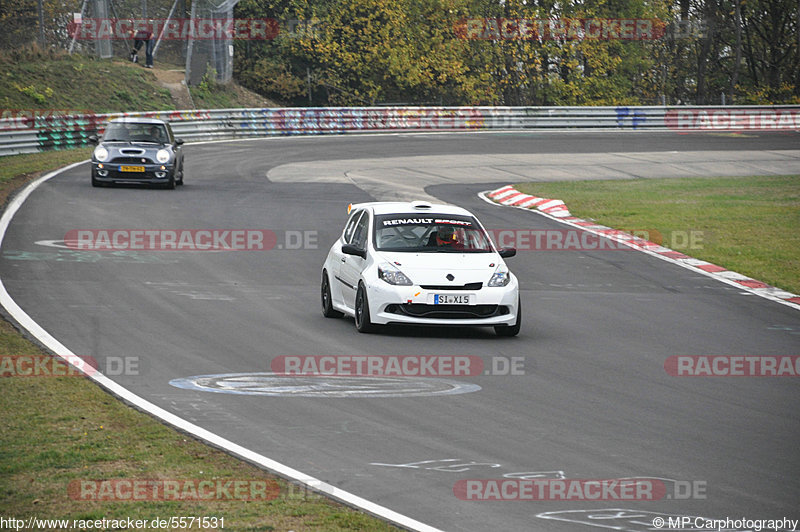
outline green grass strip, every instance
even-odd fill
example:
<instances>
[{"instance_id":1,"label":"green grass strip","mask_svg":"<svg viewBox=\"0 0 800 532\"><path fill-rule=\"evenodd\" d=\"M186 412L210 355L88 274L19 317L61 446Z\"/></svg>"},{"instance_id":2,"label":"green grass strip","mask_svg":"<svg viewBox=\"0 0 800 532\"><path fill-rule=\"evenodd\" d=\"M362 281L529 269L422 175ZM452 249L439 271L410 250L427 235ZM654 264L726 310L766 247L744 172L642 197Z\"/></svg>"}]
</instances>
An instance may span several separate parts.
<instances>
[{"instance_id":1,"label":"green grass strip","mask_svg":"<svg viewBox=\"0 0 800 532\"><path fill-rule=\"evenodd\" d=\"M93 147L89 147L59 151L50 151L38 153L0 157L0 186L4 186L12 180L17 179L63 166L91 158ZM11 190L6 186L6 193ZM10 188L16 188L17 184Z\"/></svg>"},{"instance_id":2,"label":"green grass strip","mask_svg":"<svg viewBox=\"0 0 800 532\"><path fill-rule=\"evenodd\" d=\"M791 292L800 293L800 175L736 177L576 181L523 183L514 186L522 192L537 196L564 200L573 216L594 220L603 225L627 231L645 231L663 238L661 244L696 258L708 261Z\"/></svg>"}]
</instances>

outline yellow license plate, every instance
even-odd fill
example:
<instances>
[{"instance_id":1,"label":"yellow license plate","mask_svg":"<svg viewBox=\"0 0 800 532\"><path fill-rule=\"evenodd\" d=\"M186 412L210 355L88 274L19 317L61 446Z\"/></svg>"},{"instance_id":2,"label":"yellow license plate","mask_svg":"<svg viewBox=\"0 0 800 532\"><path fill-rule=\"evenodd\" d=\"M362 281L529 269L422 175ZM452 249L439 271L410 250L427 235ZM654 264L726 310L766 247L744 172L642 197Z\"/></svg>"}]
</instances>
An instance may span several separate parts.
<instances>
[{"instance_id":1,"label":"yellow license plate","mask_svg":"<svg viewBox=\"0 0 800 532\"><path fill-rule=\"evenodd\" d=\"M120 166L119 169L120 172L138 172L142 173L146 171L144 166Z\"/></svg>"}]
</instances>

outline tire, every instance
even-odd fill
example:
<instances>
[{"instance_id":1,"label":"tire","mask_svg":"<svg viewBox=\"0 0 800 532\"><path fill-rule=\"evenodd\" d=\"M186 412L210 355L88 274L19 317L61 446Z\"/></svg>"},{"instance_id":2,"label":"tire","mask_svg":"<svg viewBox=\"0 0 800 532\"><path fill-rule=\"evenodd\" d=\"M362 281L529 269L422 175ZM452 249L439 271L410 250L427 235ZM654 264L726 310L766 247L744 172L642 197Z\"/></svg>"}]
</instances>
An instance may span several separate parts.
<instances>
[{"instance_id":1,"label":"tire","mask_svg":"<svg viewBox=\"0 0 800 532\"><path fill-rule=\"evenodd\" d=\"M182 186L184 185L184 168L182 164L181 166L180 178L177 182L177 185Z\"/></svg>"},{"instance_id":2,"label":"tire","mask_svg":"<svg viewBox=\"0 0 800 532\"><path fill-rule=\"evenodd\" d=\"M512 337L518 335L521 329L522 317L522 308L520 300L518 300L518 305L517 318L515 324L510 326L498 326L494 327L497 336L506 337Z\"/></svg>"},{"instance_id":3,"label":"tire","mask_svg":"<svg viewBox=\"0 0 800 532\"><path fill-rule=\"evenodd\" d=\"M371 323L370 318L368 299L366 290L363 284L359 284L358 290L356 295L355 308L355 324L359 333L369 333L375 331L375 325Z\"/></svg>"},{"instance_id":4,"label":"tire","mask_svg":"<svg viewBox=\"0 0 800 532\"><path fill-rule=\"evenodd\" d=\"M343 316L343 314L333 308L329 280L326 272L323 271L321 287L321 302L323 315L327 318L339 318Z\"/></svg>"},{"instance_id":5,"label":"tire","mask_svg":"<svg viewBox=\"0 0 800 532\"><path fill-rule=\"evenodd\" d=\"M91 179L91 183L93 187L102 187L103 185L102 183L98 181L93 177Z\"/></svg>"},{"instance_id":6,"label":"tire","mask_svg":"<svg viewBox=\"0 0 800 532\"><path fill-rule=\"evenodd\" d=\"M172 174L168 179L167 183L163 187L169 190L174 190L176 187L176 182L174 174Z\"/></svg>"}]
</instances>

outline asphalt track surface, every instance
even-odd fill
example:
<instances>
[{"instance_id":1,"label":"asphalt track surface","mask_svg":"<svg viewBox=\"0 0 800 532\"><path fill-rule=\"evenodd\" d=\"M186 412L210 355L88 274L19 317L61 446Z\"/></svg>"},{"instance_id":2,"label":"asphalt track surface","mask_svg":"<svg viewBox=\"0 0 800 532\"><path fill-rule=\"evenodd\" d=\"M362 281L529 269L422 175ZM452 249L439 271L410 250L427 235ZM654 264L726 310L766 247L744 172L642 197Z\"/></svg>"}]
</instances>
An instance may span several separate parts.
<instances>
[{"instance_id":1,"label":"asphalt track surface","mask_svg":"<svg viewBox=\"0 0 800 532\"><path fill-rule=\"evenodd\" d=\"M0 274L9 293L29 315L76 354L95 357L102 365L125 356L138 362L138 370L111 378L165 409L259 453L425 523L446 530L588 530L600 526L643 531L654 515L800 519L800 381L796 378L689 378L668 376L663 363L672 355L800 355L800 312L633 250L523 251L507 262L520 279L525 320L518 338L497 338L490 329L387 328L378 334L359 335L349 319L324 319L319 310L319 267L346 219L346 204L373 199L357 181L268 179L281 165L422 156L447 156L455 162L474 155L538 155L555 160L581 154L696 152L780 154L798 148L798 134L733 136L655 134L550 134L379 136L279 139L186 146L186 187L173 191L131 188L93 189L85 163L43 184L18 211L3 242ZM457 395L377 398L285 397L216 393L177 388L169 381L198 375L269 372L272 359L282 355L478 355L490 366L493 357L525 357L522 375L484 375L455 379L481 390ZM661 478L706 488L700 498L649 501L462 501L452 491L457 480L504 476L578 479ZM62 239L70 229L269 229L286 245L285 233L315 235L307 249L223 252L178 251L82 252L45 246L35 242ZM507 174L479 173L458 181L432 179L424 193L474 211L487 227L498 229L564 229L561 225L537 214L489 205L475 194L513 182ZM386 180L383 197L404 183Z\"/></svg>"}]
</instances>

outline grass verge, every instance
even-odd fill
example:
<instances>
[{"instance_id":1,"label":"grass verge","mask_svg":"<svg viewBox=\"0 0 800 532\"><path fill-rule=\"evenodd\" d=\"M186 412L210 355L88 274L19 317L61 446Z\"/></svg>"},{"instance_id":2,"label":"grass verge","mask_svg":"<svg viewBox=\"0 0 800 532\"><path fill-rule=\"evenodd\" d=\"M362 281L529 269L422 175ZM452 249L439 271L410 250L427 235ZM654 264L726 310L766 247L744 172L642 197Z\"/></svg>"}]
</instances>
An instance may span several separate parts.
<instances>
[{"instance_id":1,"label":"grass verge","mask_svg":"<svg viewBox=\"0 0 800 532\"><path fill-rule=\"evenodd\" d=\"M0 158L0 199L4 199L11 192L27 181L31 180L35 177L41 175L47 170L61 167L90 158L94 146L61 151L51 151L39 153L8 156Z\"/></svg>"},{"instance_id":2,"label":"grass verge","mask_svg":"<svg viewBox=\"0 0 800 532\"><path fill-rule=\"evenodd\" d=\"M274 106L271 102L247 90L233 82L219 83L214 80L213 75L206 74L197 86L189 87L196 109L222 109L246 107L258 108Z\"/></svg>"},{"instance_id":3,"label":"grass verge","mask_svg":"<svg viewBox=\"0 0 800 532\"><path fill-rule=\"evenodd\" d=\"M168 90L158 86L152 72L118 60L96 59L76 54L70 55L49 50L24 49L0 52L0 59L0 107L4 109L53 110L102 113L132 110L149 111L175 109Z\"/></svg>"},{"instance_id":4,"label":"grass verge","mask_svg":"<svg viewBox=\"0 0 800 532\"><path fill-rule=\"evenodd\" d=\"M526 183L515 185L518 190L533 195L563 200L573 215L594 220L603 225L630 232L645 231L662 237L662 245L795 293L800 292L800 177L796 176L771 176L593 181Z\"/></svg>"},{"instance_id":5,"label":"grass verge","mask_svg":"<svg viewBox=\"0 0 800 532\"><path fill-rule=\"evenodd\" d=\"M123 404L84 377L66 376L30 377L6 376L47 355L17 332L9 323L0 319L0 428L0 514L5 518L25 518L83 520L134 518L147 521L182 516L206 516L224 519L224 530L259 531L387 531L396 529L379 520L288 483L260 469L203 444ZM254 500L245 501L240 497L216 497L212 500L157 500L113 501L81 500L80 481L99 481L111 479L185 481L179 493L189 494L186 488L201 486L199 482L245 481L247 486L256 488ZM0 192L5 198L16 188L56 165L68 164L88 157L88 151L74 150L11 157L0 160ZM76 528L52 523L39 529L72 531ZM223 530L222 526L201 526L196 523L186 530Z\"/></svg>"}]
</instances>

